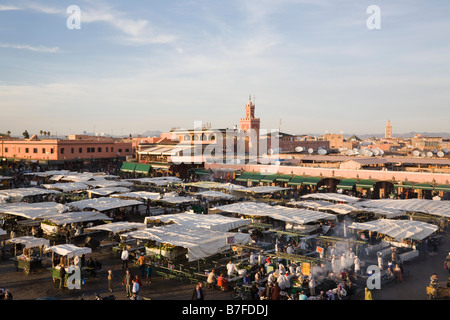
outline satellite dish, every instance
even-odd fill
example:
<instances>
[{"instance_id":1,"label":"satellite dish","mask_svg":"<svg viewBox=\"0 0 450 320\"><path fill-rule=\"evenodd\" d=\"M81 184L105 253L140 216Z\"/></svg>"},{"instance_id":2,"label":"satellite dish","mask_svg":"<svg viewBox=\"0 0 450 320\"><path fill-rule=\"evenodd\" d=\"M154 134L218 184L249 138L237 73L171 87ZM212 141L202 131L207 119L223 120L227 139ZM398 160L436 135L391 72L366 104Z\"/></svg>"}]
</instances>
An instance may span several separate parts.
<instances>
[{"instance_id":1,"label":"satellite dish","mask_svg":"<svg viewBox=\"0 0 450 320\"><path fill-rule=\"evenodd\" d=\"M448 153L449 151L449 149L448 148L444 148L442 151L445 153Z\"/></svg>"},{"instance_id":2,"label":"satellite dish","mask_svg":"<svg viewBox=\"0 0 450 320\"><path fill-rule=\"evenodd\" d=\"M313 149L311 148L309 148L308 151L308 153L312 154L313 153Z\"/></svg>"},{"instance_id":3,"label":"satellite dish","mask_svg":"<svg viewBox=\"0 0 450 320\"><path fill-rule=\"evenodd\" d=\"M359 149L356 148L352 149L352 152L355 154L359 153L358 152L358 150Z\"/></svg>"},{"instance_id":4,"label":"satellite dish","mask_svg":"<svg viewBox=\"0 0 450 320\"><path fill-rule=\"evenodd\" d=\"M348 150L347 153L347 155L351 156L355 153L351 150Z\"/></svg>"},{"instance_id":5,"label":"satellite dish","mask_svg":"<svg viewBox=\"0 0 450 320\"><path fill-rule=\"evenodd\" d=\"M368 157L372 157L373 156L373 152L369 151L368 150L367 155Z\"/></svg>"},{"instance_id":6,"label":"satellite dish","mask_svg":"<svg viewBox=\"0 0 450 320\"><path fill-rule=\"evenodd\" d=\"M422 152L424 153L421 153L421 157L426 157L426 153Z\"/></svg>"},{"instance_id":7,"label":"satellite dish","mask_svg":"<svg viewBox=\"0 0 450 320\"><path fill-rule=\"evenodd\" d=\"M437 154L438 150L437 149L433 149L432 153L433 152L435 154Z\"/></svg>"},{"instance_id":8,"label":"satellite dish","mask_svg":"<svg viewBox=\"0 0 450 320\"><path fill-rule=\"evenodd\" d=\"M433 155L433 153L431 152L427 152L426 156L427 154L427 157L432 157Z\"/></svg>"},{"instance_id":9,"label":"satellite dish","mask_svg":"<svg viewBox=\"0 0 450 320\"><path fill-rule=\"evenodd\" d=\"M297 147L296 146L295 151L300 152L301 152L305 149L302 147Z\"/></svg>"},{"instance_id":10,"label":"satellite dish","mask_svg":"<svg viewBox=\"0 0 450 320\"><path fill-rule=\"evenodd\" d=\"M324 155L328 152L327 151L323 149L319 149L318 152L318 154L323 155Z\"/></svg>"},{"instance_id":11,"label":"satellite dish","mask_svg":"<svg viewBox=\"0 0 450 320\"><path fill-rule=\"evenodd\" d=\"M413 156L418 157L420 154L420 152L416 150L413 151Z\"/></svg>"},{"instance_id":12,"label":"satellite dish","mask_svg":"<svg viewBox=\"0 0 450 320\"><path fill-rule=\"evenodd\" d=\"M344 151L343 150L342 146L341 148L340 146L338 150L340 151L338 152L340 152Z\"/></svg>"},{"instance_id":13,"label":"satellite dish","mask_svg":"<svg viewBox=\"0 0 450 320\"><path fill-rule=\"evenodd\" d=\"M379 151L376 149L374 149L373 152L374 155L377 156L379 155Z\"/></svg>"},{"instance_id":14,"label":"satellite dish","mask_svg":"<svg viewBox=\"0 0 450 320\"><path fill-rule=\"evenodd\" d=\"M438 151L437 154L438 157L443 157L444 156L444 152L440 151Z\"/></svg>"}]
</instances>

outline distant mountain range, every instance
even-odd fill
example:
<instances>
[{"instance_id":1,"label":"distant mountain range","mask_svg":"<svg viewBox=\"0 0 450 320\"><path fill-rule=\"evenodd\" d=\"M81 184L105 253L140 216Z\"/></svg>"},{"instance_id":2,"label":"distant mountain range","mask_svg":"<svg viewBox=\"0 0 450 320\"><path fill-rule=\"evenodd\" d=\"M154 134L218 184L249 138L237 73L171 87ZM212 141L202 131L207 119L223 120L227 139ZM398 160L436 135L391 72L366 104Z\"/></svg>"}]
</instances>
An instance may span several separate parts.
<instances>
[{"instance_id":1,"label":"distant mountain range","mask_svg":"<svg viewBox=\"0 0 450 320\"><path fill-rule=\"evenodd\" d=\"M411 138L415 136L417 134L419 134L424 137L441 137L445 139L450 139L450 133L446 132L410 132L406 133L393 133L393 136L399 138ZM355 133L355 134L351 133L353 134L344 134L344 138L348 138L354 135L355 135L361 139L366 139L374 137L377 138L384 138L384 133L380 134L359 134ZM324 134L317 134L309 133L306 135L315 136L321 136Z\"/></svg>"}]
</instances>

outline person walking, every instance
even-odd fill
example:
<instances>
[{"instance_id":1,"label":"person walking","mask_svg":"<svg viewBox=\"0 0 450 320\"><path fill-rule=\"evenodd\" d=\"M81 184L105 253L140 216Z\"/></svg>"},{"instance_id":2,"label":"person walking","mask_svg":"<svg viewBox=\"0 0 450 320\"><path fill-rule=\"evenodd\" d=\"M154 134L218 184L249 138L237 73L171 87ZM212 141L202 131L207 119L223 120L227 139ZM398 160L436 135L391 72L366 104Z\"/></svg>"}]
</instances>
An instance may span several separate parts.
<instances>
[{"instance_id":1,"label":"person walking","mask_svg":"<svg viewBox=\"0 0 450 320\"><path fill-rule=\"evenodd\" d=\"M274 283L272 287L271 294L271 300L280 300L280 297L281 289L278 285L278 283Z\"/></svg>"},{"instance_id":2,"label":"person walking","mask_svg":"<svg viewBox=\"0 0 450 320\"><path fill-rule=\"evenodd\" d=\"M64 287L65 283L65 279L66 271L64 265L65 264L61 264L59 272L60 282L59 288L61 291Z\"/></svg>"},{"instance_id":3,"label":"person walking","mask_svg":"<svg viewBox=\"0 0 450 320\"><path fill-rule=\"evenodd\" d=\"M128 269L128 264L129 254L128 250L124 247L121 255L122 263L122 269Z\"/></svg>"},{"instance_id":4,"label":"person walking","mask_svg":"<svg viewBox=\"0 0 450 320\"><path fill-rule=\"evenodd\" d=\"M113 275L112 270L108 270L107 281L108 279L108 289L111 294L113 291Z\"/></svg>"},{"instance_id":5,"label":"person walking","mask_svg":"<svg viewBox=\"0 0 450 320\"><path fill-rule=\"evenodd\" d=\"M127 296L127 298L130 298L132 295L131 287L132 285L132 281L133 279L131 274L129 270L127 269L123 280L122 285L125 285L126 292Z\"/></svg>"},{"instance_id":6,"label":"person walking","mask_svg":"<svg viewBox=\"0 0 450 320\"><path fill-rule=\"evenodd\" d=\"M153 269L152 268L150 264L149 263L146 267L146 281L147 283L151 283L151 278Z\"/></svg>"},{"instance_id":7,"label":"person walking","mask_svg":"<svg viewBox=\"0 0 450 320\"><path fill-rule=\"evenodd\" d=\"M370 290L366 287L365 288L365 300L373 300L372 298L372 294Z\"/></svg>"},{"instance_id":8,"label":"person walking","mask_svg":"<svg viewBox=\"0 0 450 320\"><path fill-rule=\"evenodd\" d=\"M235 270L236 272L238 271L236 265L230 260L228 264L226 265L227 273L228 277L231 278Z\"/></svg>"},{"instance_id":9,"label":"person walking","mask_svg":"<svg viewBox=\"0 0 450 320\"><path fill-rule=\"evenodd\" d=\"M139 283L134 279L132 279L132 296L134 296L139 297L139 293L140 289Z\"/></svg>"},{"instance_id":10,"label":"person walking","mask_svg":"<svg viewBox=\"0 0 450 320\"><path fill-rule=\"evenodd\" d=\"M198 282L195 289L193 291L192 296L192 300L204 300L205 298L205 291L203 287L201 282Z\"/></svg>"},{"instance_id":11,"label":"person walking","mask_svg":"<svg viewBox=\"0 0 450 320\"><path fill-rule=\"evenodd\" d=\"M397 283L401 283L402 281L402 271L399 265L397 264L396 263L394 270L395 275Z\"/></svg>"},{"instance_id":12,"label":"person walking","mask_svg":"<svg viewBox=\"0 0 450 320\"><path fill-rule=\"evenodd\" d=\"M138 267L141 273L141 276L144 277L145 275L145 257L143 253L141 253L140 256L136 262L136 264L140 267Z\"/></svg>"}]
</instances>

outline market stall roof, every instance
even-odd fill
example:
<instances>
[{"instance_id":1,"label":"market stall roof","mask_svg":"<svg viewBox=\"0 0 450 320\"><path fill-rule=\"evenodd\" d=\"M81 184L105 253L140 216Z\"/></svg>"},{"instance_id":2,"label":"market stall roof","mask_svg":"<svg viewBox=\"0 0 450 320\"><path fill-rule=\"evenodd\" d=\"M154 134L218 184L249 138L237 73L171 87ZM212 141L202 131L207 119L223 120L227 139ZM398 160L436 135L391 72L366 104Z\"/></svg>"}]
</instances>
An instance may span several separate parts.
<instances>
[{"instance_id":1,"label":"market stall roof","mask_svg":"<svg viewBox=\"0 0 450 320\"><path fill-rule=\"evenodd\" d=\"M84 254L87 254L92 253L92 249L88 247L79 247L75 245L71 244L59 244L61 245L52 246L46 249L45 251L47 252L52 251L57 254L62 256L66 256L69 258L71 258L75 256L80 256Z\"/></svg>"},{"instance_id":2,"label":"market stall roof","mask_svg":"<svg viewBox=\"0 0 450 320\"><path fill-rule=\"evenodd\" d=\"M9 243L17 243L21 244L25 246L25 248L33 248L42 246L47 247L51 246L50 245L50 241L47 239L34 237L32 236L25 236L21 237L13 238L7 240L6 242Z\"/></svg>"},{"instance_id":3,"label":"market stall roof","mask_svg":"<svg viewBox=\"0 0 450 320\"><path fill-rule=\"evenodd\" d=\"M314 194L310 194L302 196L301 195L301 199L313 199L324 200L341 202L348 203L352 203L357 202L361 200L360 198L350 196L337 193L312 193Z\"/></svg>"},{"instance_id":4,"label":"market stall roof","mask_svg":"<svg viewBox=\"0 0 450 320\"><path fill-rule=\"evenodd\" d=\"M450 218L450 201L439 201L424 199L378 199L376 200L366 200L361 202L360 205L365 207L387 209L394 209L401 210L409 212L416 212L445 217Z\"/></svg>"},{"instance_id":5,"label":"market stall roof","mask_svg":"<svg viewBox=\"0 0 450 320\"><path fill-rule=\"evenodd\" d=\"M213 231L203 228L187 228L180 225L172 224L159 227L154 227L123 234L123 236L146 240L152 240L161 243L165 243L188 249L188 261L194 261L208 257L223 251L229 249L231 244L228 241L233 238L233 244L247 244L251 242L250 234L229 232Z\"/></svg>"},{"instance_id":6,"label":"market stall roof","mask_svg":"<svg viewBox=\"0 0 450 320\"><path fill-rule=\"evenodd\" d=\"M195 196L200 196L205 198L214 199L233 199L234 197L234 196L229 194L217 191L205 191L201 192L195 193Z\"/></svg>"},{"instance_id":7,"label":"market stall roof","mask_svg":"<svg viewBox=\"0 0 450 320\"><path fill-rule=\"evenodd\" d=\"M72 202L69 205L79 210L89 209L93 209L99 211L104 211L119 208L137 205L142 204L142 202L137 200L128 200L116 198L106 197L101 198L89 199Z\"/></svg>"},{"instance_id":8,"label":"market stall roof","mask_svg":"<svg viewBox=\"0 0 450 320\"><path fill-rule=\"evenodd\" d=\"M56 214L45 218L47 220L57 225L61 225L80 222L92 221L96 221L100 220L104 221L107 220L111 220L113 219L101 213L94 211L79 211L77 212L65 212L60 214Z\"/></svg>"},{"instance_id":9,"label":"market stall roof","mask_svg":"<svg viewBox=\"0 0 450 320\"><path fill-rule=\"evenodd\" d=\"M26 175L33 175L41 177L50 177L54 176L59 175L63 176L69 174L70 171L68 170L47 170L49 171L37 172L32 172L24 174Z\"/></svg>"},{"instance_id":10,"label":"market stall roof","mask_svg":"<svg viewBox=\"0 0 450 320\"><path fill-rule=\"evenodd\" d=\"M120 233L134 230L139 229L146 229L147 227L148 226L144 223L130 222L124 221L126 222L116 222L108 223L92 227L86 228L85 230L91 231L95 230L106 231L116 233Z\"/></svg>"},{"instance_id":11,"label":"market stall roof","mask_svg":"<svg viewBox=\"0 0 450 320\"><path fill-rule=\"evenodd\" d=\"M296 224L304 224L317 221L322 219L333 220L337 220L335 215L322 212L304 209L294 208L276 205L275 207L268 204L255 202L240 202L238 203L214 207L217 209L226 212L232 212L244 215L253 216L265 216L277 220L279 220Z\"/></svg>"},{"instance_id":12,"label":"market stall roof","mask_svg":"<svg viewBox=\"0 0 450 320\"><path fill-rule=\"evenodd\" d=\"M132 192L128 192L116 194L111 195L111 197L118 198L131 198L135 199L152 200L157 200L161 198L161 194L156 192L140 191L136 191Z\"/></svg>"},{"instance_id":13,"label":"market stall roof","mask_svg":"<svg viewBox=\"0 0 450 320\"><path fill-rule=\"evenodd\" d=\"M0 204L2 203L6 203L10 200L10 196L5 195L1 194L0 195Z\"/></svg>"},{"instance_id":14,"label":"market stall roof","mask_svg":"<svg viewBox=\"0 0 450 320\"><path fill-rule=\"evenodd\" d=\"M211 181L199 181L197 182L185 183L182 185L186 186L189 186L201 188L206 189L220 189L233 190L237 190L246 189L246 187L239 185L228 183L223 183Z\"/></svg>"},{"instance_id":15,"label":"market stall roof","mask_svg":"<svg viewBox=\"0 0 450 320\"><path fill-rule=\"evenodd\" d=\"M101 180L89 181L84 182L91 187L103 188L122 187L129 187L133 186L133 183L128 181L113 180L99 179Z\"/></svg>"},{"instance_id":16,"label":"market stall roof","mask_svg":"<svg viewBox=\"0 0 450 320\"><path fill-rule=\"evenodd\" d=\"M144 178L128 179L124 179L127 181L134 182L138 182L144 184L151 184L161 186L165 186L171 183L181 183L183 182L180 178L172 176L167 176L165 177L152 177Z\"/></svg>"},{"instance_id":17,"label":"market stall roof","mask_svg":"<svg viewBox=\"0 0 450 320\"><path fill-rule=\"evenodd\" d=\"M360 211L362 207L352 204L353 205L347 204L333 204L329 203L329 204L318 207L317 210L329 210L335 213L344 215L349 213L351 212Z\"/></svg>"},{"instance_id":18,"label":"market stall roof","mask_svg":"<svg viewBox=\"0 0 450 320\"><path fill-rule=\"evenodd\" d=\"M6 231L0 228L0 237L1 235L5 235L8 233Z\"/></svg>"},{"instance_id":19,"label":"market stall roof","mask_svg":"<svg viewBox=\"0 0 450 320\"><path fill-rule=\"evenodd\" d=\"M76 172L70 172L67 174L59 180L76 182L99 181L106 180L106 178L116 178L117 176L108 175L108 174L101 172L94 172L96 173L88 172L84 172L80 173Z\"/></svg>"},{"instance_id":20,"label":"market stall roof","mask_svg":"<svg viewBox=\"0 0 450 320\"><path fill-rule=\"evenodd\" d=\"M67 183L61 183L47 184L43 184L42 186L47 189L54 190L59 190L63 192L69 192L76 191L85 190L89 188L89 186L83 183L79 182L75 182L71 183Z\"/></svg>"},{"instance_id":21,"label":"market stall roof","mask_svg":"<svg viewBox=\"0 0 450 320\"><path fill-rule=\"evenodd\" d=\"M54 202L49 202L31 203L22 202L18 203L9 203L0 205L0 213L19 216L24 217L28 219L44 219L48 217L68 211L70 207Z\"/></svg>"},{"instance_id":22,"label":"market stall roof","mask_svg":"<svg viewBox=\"0 0 450 320\"><path fill-rule=\"evenodd\" d=\"M162 198L158 199L158 201L160 201L173 204L177 204L188 203L196 202L199 200L190 197L178 196L177 194L173 193L165 193Z\"/></svg>"},{"instance_id":23,"label":"market stall roof","mask_svg":"<svg viewBox=\"0 0 450 320\"><path fill-rule=\"evenodd\" d=\"M330 204L330 202L329 201L313 200L305 200L301 201L292 201L288 202L288 205L295 206L303 207L311 209L316 209L322 206L325 206Z\"/></svg>"},{"instance_id":24,"label":"market stall roof","mask_svg":"<svg viewBox=\"0 0 450 320\"><path fill-rule=\"evenodd\" d=\"M384 234L397 240L407 239L418 240L422 240L437 231L438 227L434 225L427 223L418 221L408 220L400 220L382 219L371 221L370 222L360 223L354 222L348 227L352 229L365 230L381 233L379 234Z\"/></svg>"},{"instance_id":25,"label":"market stall roof","mask_svg":"<svg viewBox=\"0 0 450 320\"><path fill-rule=\"evenodd\" d=\"M273 193L288 189L290 188L286 188L275 186L258 186L256 187L250 187L245 189L239 190L236 191L240 191L245 192L260 193Z\"/></svg>"},{"instance_id":26,"label":"market stall roof","mask_svg":"<svg viewBox=\"0 0 450 320\"><path fill-rule=\"evenodd\" d=\"M101 196L108 196L117 193L122 193L131 191L131 189L124 187L108 187L104 188L99 188L87 190L87 193L89 193Z\"/></svg>"},{"instance_id":27,"label":"market stall roof","mask_svg":"<svg viewBox=\"0 0 450 320\"><path fill-rule=\"evenodd\" d=\"M233 229L250 224L251 220L247 219L243 219L228 217L217 214L200 214L185 212L186 213L169 214L165 215L153 216L145 217L144 223L148 223L150 221L160 221L166 223L172 222L183 226L187 228L204 228L209 229L215 231L222 231L226 232Z\"/></svg>"},{"instance_id":28,"label":"market stall roof","mask_svg":"<svg viewBox=\"0 0 450 320\"><path fill-rule=\"evenodd\" d=\"M32 187L28 187L30 188L18 188L12 189L0 190L0 195L2 195L10 197L10 200L17 202L21 201L24 197L30 196L43 195L53 194L57 194L61 193L61 192L53 190L49 190L44 188Z\"/></svg>"}]
</instances>

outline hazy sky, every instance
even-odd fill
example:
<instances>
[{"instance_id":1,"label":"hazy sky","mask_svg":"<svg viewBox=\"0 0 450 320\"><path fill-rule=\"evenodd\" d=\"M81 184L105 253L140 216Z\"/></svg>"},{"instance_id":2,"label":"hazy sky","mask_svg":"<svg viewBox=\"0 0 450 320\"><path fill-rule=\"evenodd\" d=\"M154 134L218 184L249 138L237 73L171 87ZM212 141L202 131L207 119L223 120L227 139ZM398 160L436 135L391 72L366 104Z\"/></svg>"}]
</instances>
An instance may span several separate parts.
<instances>
[{"instance_id":1,"label":"hazy sky","mask_svg":"<svg viewBox=\"0 0 450 320\"><path fill-rule=\"evenodd\" d=\"M256 95L256 116L261 118L261 127L265 129L277 128L280 118L282 131L296 134L307 133L343 132L347 134L382 133L387 119L392 122L394 134L412 131L450 131L450 1L386 0L278 0L128 1L2 0L0 6L0 132L10 131L19 136L26 128L31 134L43 130L65 134L96 131L117 134L135 134L150 130L166 131L173 127L193 128L195 121L209 122L215 128L232 128L243 115L249 95ZM378 5L381 11L381 30L370 30L366 23L371 14L366 11L370 5ZM81 29L68 29L66 22L71 17L66 8L76 4L81 10Z\"/></svg>"}]
</instances>

